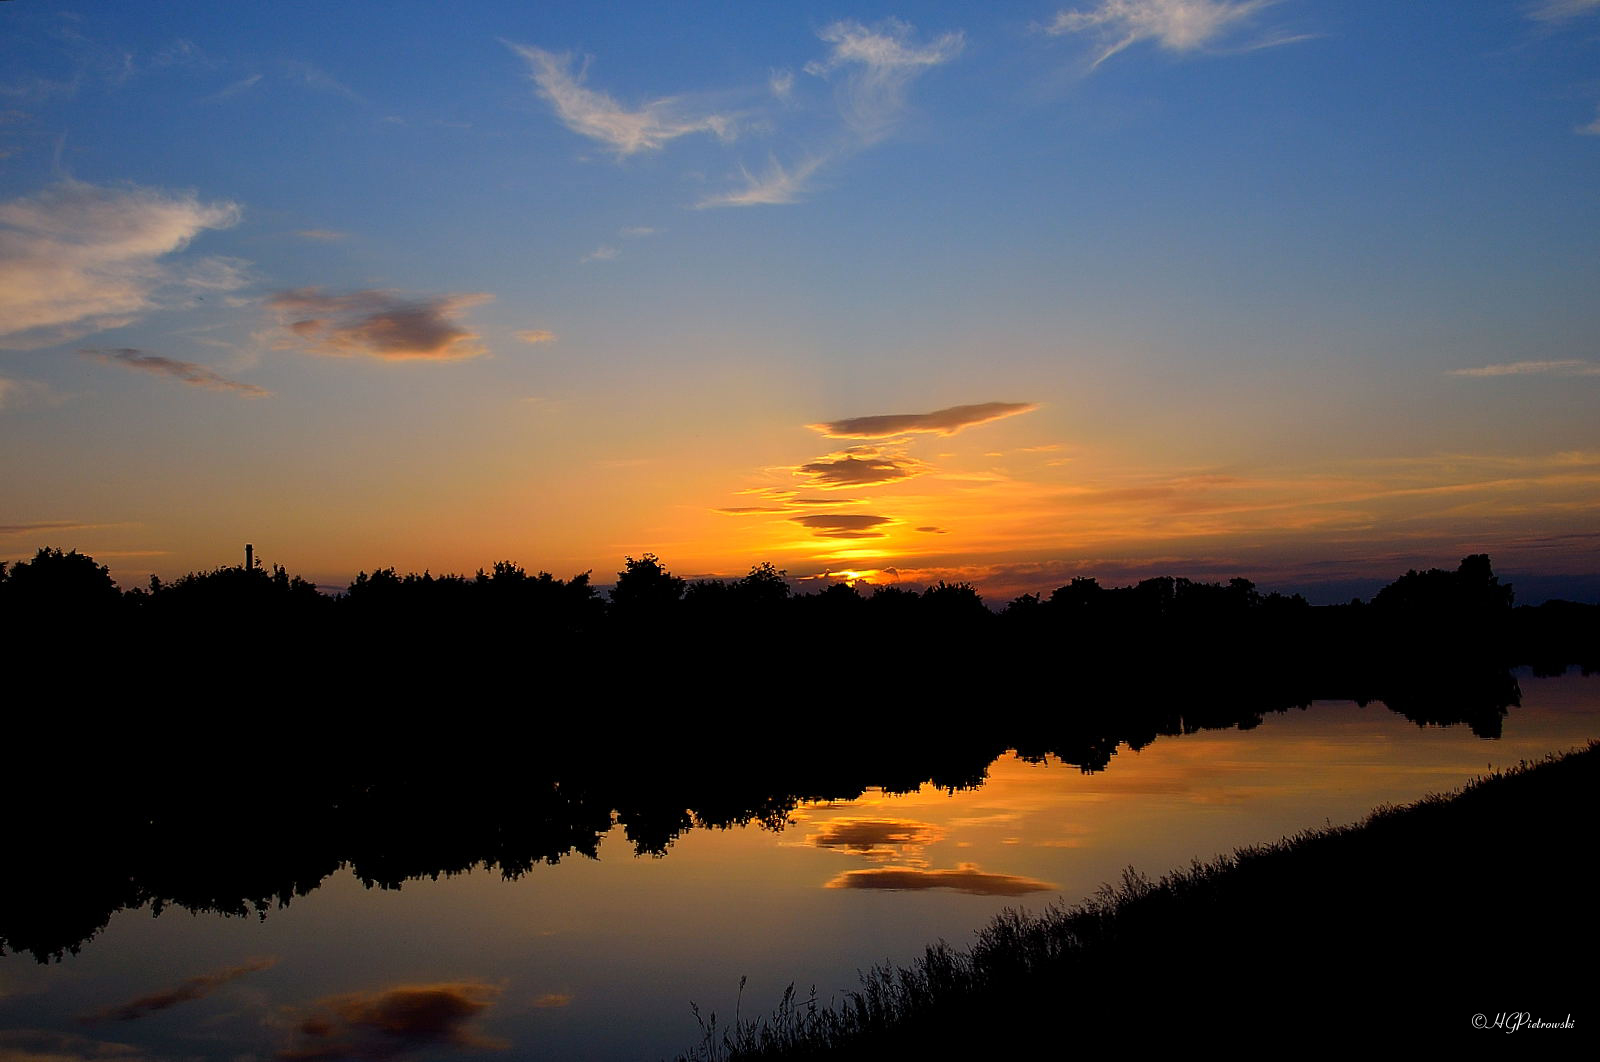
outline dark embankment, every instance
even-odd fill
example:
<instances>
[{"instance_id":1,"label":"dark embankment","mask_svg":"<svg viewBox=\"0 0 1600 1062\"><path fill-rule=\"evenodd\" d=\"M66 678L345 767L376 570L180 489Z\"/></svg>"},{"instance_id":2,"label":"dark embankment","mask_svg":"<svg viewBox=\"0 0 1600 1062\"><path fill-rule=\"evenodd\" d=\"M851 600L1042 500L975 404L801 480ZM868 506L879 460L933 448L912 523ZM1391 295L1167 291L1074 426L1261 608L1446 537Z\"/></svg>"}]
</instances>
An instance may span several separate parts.
<instances>
[{"instance_id":1,"label":"dark embankment","mask_svg":"<svg viewBox=\"0 0 1600 1062\"><path fill-rule=\"evenodd\" d=\"M682 1059L994 1058L1033 1044L1163 1046L1273 1042L1296 1046L1333 1041L1387 1046L1398 1040L1484 1039L1504 1033L1473 1027L1474 1015L1520 1014L1558 1023L1572 1016L1576 1030L1521 1030L1522 1037L1591 1037L1595 1020L1592 966L1597 938L1591 858L1599 831L1593 814L1600 785L1600 742L1582 751L1479 780L1459 794L1377 811L1362 824L1313 831L1150 881L1132 872L1082 905L998 916L963 950L938 943L907 968L881 967L862 977L862 987L829 1004L788 996L772 1017L727 1028L708 1023L705 1041Z\"/></svg>"}]
</instances>

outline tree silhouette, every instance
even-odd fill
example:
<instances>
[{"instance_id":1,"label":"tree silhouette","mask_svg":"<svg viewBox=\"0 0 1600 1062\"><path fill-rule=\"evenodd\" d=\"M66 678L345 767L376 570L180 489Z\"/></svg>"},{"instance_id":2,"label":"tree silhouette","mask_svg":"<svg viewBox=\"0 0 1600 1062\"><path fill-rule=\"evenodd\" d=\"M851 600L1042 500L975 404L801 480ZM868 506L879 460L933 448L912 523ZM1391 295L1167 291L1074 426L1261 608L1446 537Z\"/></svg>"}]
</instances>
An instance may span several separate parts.
<instances>
[{"instance_id":1,"label":"tree silhouette","mask_svg":"<svg viewBox=\"0 0 1600 1062\"><path fill-rule=\"evenodd\" d=\"M791 589L786 579L787 572L776 568L771 562L763 562L752 567L748 575L733 583L733 592L741 604L747 607L760 609L780 605L790 597Z\"/></svg>"},{"instance_id":2,"label":"tree silhouette","mask_svg":"<svg viewBox=\"0 0 1600 1062\"><path fill-rule=\"evenodd\" d=\"M65 552L59 549L41 548L31 561L19 561L8 570L0 581L0 613L17 625L17 633L30 638L55 639L66 632L104 621L120 609L121 595L106 566L96 564L92 558L74 550Z\"/></svg>"},{"instance_id":3,"label":"tree silhouette","mask_svg":"<svg viewBox=\"0 0 1600 1062\"><path fill-rule=\"evenodd\" d=\"M611 608L620 619L658 618L672 610L682 600L687 582L666 572L655 553L646 553L637 560L630 556L625 559L625 570L618 573L618 579L611 593Z\"/></svg>"}]
</instances>

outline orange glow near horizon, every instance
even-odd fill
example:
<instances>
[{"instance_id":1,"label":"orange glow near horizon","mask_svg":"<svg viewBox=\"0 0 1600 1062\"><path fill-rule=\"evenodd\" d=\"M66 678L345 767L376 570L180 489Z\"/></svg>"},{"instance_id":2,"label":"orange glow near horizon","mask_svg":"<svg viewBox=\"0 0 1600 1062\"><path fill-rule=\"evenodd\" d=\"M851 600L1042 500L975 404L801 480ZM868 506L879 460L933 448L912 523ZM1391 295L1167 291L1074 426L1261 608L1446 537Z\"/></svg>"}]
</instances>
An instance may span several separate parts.
<instances>
[{"instance_id":1,"label":"orange glow near horizon","mask_svg":"<svg viewBox=\"0 0 1600 1062\"><path fill-rule=\"evenodd\" d=\"M994 602L1022 592L1047 591L1080 574L1117 579L1149 574L1238 575L1290 585L1297 578L1391 578L1409 567L1451 565L1466 553L1487 552L1499 566L1579 574L1594 570L1593 527L1600 523L1600 452L1573 450L1516 456L1468 452L1372 458L1302 457L1281 462L1131 460L1111 446L1063 441L1046 408L942 435L927 433L875 439L852 451L891 454L907 474L885 483L818 484L804 466L829 458L804 426L763 424L755 414L707 428L697 440L663 434L652 457L615 457L564 468L535 487L506 491L507 470L492 465L450 464L448 450L403 477L390 474L352 485L343 499L352 519L331 530L318 521L332 496L306 498L309 507L271 505L272 499L239 489L226 519L190 519L178 540L150 533L158 515L131 521L18 527L4 540L9 558L24 559L37 544L76 548L107 563L124 587L236 562L240 542L256 541L261 558L331 587L373 567L470 573L504 558L564 578L587 569L598 584L610 583L626 557L654 551L673 572L689 577L738 577L765 560L803 581L829 573L852 584L970 582ZM485 415L483 430L511 454L513 435L530 432ZM581 429L556 412L536 435Z\"/></svg>"}]
</instances>

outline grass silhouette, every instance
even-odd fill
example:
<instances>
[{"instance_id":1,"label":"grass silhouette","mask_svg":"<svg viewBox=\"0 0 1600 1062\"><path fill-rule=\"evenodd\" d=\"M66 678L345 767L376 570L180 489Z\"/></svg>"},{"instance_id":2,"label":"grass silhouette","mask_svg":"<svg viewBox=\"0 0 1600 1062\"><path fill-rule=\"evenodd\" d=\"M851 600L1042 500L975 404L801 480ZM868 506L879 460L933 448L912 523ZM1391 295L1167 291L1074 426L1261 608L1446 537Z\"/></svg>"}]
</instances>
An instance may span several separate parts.
<instances>
[{"instance_id":1,"label":"grass silhouette","mask_svg":"<svg viewBox=\"0 0 1600 1062\"><path fill-rule=\"evenodd\" d=\"M1586 748L1480 778L1456 794L1430 796L1407 806L1379 808L1360 824L1315 829L1150 879L1131 868L1082 903L1050 906L1036 915L1008 908L980 930L966 949L939 941L908 966L880 965L860 975L861 986L825 1004L790 987L770 1015L721 1026L695 1009L703 1039L678 1062L813 1058L988 1057L1007 1053L1007 1044L1092 1044L1121 1030L1141 1045L1186 1044L1221 1034L1230 1041L1484 1037L1473 1016L1520 1012L1559 1022L1570 1014L1582 1019L1593 999L1584 976L1569 974L1592 956L1596 935L1587 857L1596 835L1592 812L1600 763L1600 741Z\"/></svg>"}]
</instances>

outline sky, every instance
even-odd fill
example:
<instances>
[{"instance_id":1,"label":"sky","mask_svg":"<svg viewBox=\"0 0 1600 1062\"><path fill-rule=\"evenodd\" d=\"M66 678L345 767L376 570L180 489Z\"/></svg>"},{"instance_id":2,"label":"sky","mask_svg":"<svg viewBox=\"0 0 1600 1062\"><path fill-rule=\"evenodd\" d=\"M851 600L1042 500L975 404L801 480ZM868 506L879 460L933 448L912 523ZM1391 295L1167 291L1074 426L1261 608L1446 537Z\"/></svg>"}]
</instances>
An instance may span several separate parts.
<instances>
[{"instance_id":1,"label":"sky","mask_svg":"<svg viewBox=\"0 0 1600 1062\"><path fill-rule=\"evenodd\" d=\"M1086 575L1114 584L1157 574L1343 588L1485 552L1526 586L1600 586L1600 0L1396 4L1345 0L1093 0L1007 4L325 3L139 5L7 0L0 21L0 560L52 546L93 554L124 587L242 561L242 549L331 587L373 568L470 572L499 560L609 583L625 558L653 551L680 576L737 576L768 560L800 583L972 581L993 602Z\"/></svg>"}]
</instances>

